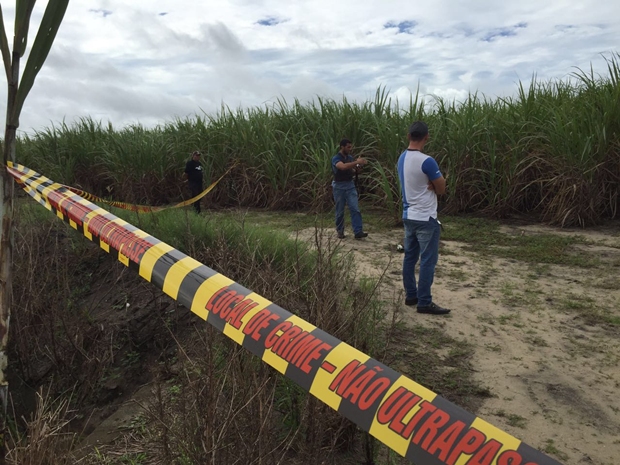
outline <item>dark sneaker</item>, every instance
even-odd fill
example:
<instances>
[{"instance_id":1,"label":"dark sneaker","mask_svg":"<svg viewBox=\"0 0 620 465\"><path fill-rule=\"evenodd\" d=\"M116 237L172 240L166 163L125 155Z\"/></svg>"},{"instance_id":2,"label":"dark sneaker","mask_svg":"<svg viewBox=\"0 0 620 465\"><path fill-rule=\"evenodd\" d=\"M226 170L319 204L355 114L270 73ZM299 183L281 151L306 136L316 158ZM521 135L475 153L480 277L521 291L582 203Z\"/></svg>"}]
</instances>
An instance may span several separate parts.
<instances>
[{"instance_id":1,"label":"dark sneaker","mask_svg":"<svg viewBox=\"0 0 620 465\"><path fill-rule=\"evenodd\" d=\"M418 298L406 298L405 301L405 305L410 306L416 306L418 302Z\"/></svg>"},{"instance_id":2,"label":"dark sneaker","mask_svg":"<svg viewBox=\"0 0 620 465\"><path fill-rule=\"evenodd\" d=\"M450 313L451 310L437 306L435 303L432 303L428 306L418 306L417 308L417 312L419 313L439 315L444 315Z\"/></svg>"},{"instance_id":3,"label":"dark sneaker","mask_svg":"<svg viewBox=\"0 0 620 465\"><path fill-rule=\"evenodd\" d=\"M362 232L355 233L355 239L360 239L368 237L368 233L362 231Z\"/></svg>"},{"instance_id":4,"label":"dark sneaker","mask_svg":"<svg viewBox=\"0 0 620 465\"><path fill-rule=\"evenodd\" d=\"M346 237L344 233L345 232L339 231L337 233L337 237L340 239L344 239Z\"/></svg>"}]
</instances>

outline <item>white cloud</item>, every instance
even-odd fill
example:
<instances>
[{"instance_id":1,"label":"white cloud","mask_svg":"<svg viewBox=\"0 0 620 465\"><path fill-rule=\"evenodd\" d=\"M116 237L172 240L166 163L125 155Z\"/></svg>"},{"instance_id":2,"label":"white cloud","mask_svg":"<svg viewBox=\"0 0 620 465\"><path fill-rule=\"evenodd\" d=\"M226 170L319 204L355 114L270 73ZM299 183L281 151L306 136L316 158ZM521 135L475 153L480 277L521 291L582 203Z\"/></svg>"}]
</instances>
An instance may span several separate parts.
<instances>
[{"instance_id":1,"label":"white cloud","mask_svg":"<svg viewBox=\"0 0 620 465\"><path fill-rule=\"evenodd\" d=\"M270 0L196 1L182 0L92 0L88 2L71 2L53 48L22 111L21 129L27 131L89 116L119 126L132 123L151 125L190 115L217 111L223 103L231 107L260 105L282 97L307 101L317 96L356 99L371 98L379 85L391 90L393 98L408 101L410 89L459 101L476 91L489 97L514 94L518 80L528 83L533 73L542 80L566 78L576 67L606 71L601 53L616 52L620 37L620 4L593 0L570 4L560 0L510 2L441 0L425 5L412 5L410 1L361 2L324 0L285 2ZM36 3L29 42L33 42L46 2ZM8 31L12 33L13 8L2 5ZM5 105L5 94L1 93L0 104Z\"/></svg>"}]
</instances>

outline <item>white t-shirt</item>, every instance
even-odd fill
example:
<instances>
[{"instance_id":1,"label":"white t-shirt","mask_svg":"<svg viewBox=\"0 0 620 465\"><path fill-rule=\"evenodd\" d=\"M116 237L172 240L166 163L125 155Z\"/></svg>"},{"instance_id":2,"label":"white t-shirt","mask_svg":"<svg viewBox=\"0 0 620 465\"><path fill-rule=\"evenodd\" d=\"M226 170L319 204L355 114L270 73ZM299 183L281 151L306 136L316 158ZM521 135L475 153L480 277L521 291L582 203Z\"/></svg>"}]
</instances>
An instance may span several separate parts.
<instances>
[{"instance_id":1,"label":"white t-shirt","mask_svg":"<svg viewBox=\"0 0 620 465\"><path fill-rule=\"evenodd\" d=\"M397 167L401 188L401 192L403 203L403 219L422 221L428 221L430 217L437 218L437 196L434 190L428 190L428 183L441 177L442 176L437 163L433 158L417 150L406 149L399 158Z\"/></svg>"}]
</instances>

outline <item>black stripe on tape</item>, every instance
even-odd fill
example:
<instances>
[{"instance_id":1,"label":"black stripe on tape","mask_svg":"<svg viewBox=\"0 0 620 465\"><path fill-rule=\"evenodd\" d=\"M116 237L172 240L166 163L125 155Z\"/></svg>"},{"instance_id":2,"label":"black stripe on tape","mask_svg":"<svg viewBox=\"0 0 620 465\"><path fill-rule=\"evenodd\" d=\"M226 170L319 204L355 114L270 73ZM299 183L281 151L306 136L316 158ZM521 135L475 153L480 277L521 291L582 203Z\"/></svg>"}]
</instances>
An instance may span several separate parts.
<instances>
[{"instance_id":1,"label":"black stripe on tape","mask_svg":"<svg viewBox=\"0 0 620 465\"><path fill-rule=\"evenodd\" d=\"M188 256L175 249L172 249L158 259L153 268L151 282L153 283L161 289L163 289L163 285L167 274L172 266L179 261L187 257Z\"/></svg>"},{"instance_id":2,"label":"black stripe on tape","mask_svg":"<svg viewBox=\"0 0 620 465\"><path fill-rule=\"evenodd\" d=\"M33 171L33 172L29 174L24 178L22 182L29 183L30 183L37 180L41 178L43 178L48 179L38 173ZM22 174L27 174L23 172Z\"/></svg>"},{"instance_id":3,"label":"black stripe on tape","mask_svg":"<svg viewBox=\"0 0 620 465\"><path fill-rule=\"evenodd\" d=\"M41 191L42 193L43 189L50 187L54 184L54 182L46 178L45 177L46 181L44 181L37 186L37 189Z\"/></svg>"},{"instance_id":4,"label":"black stripe on tape","mask_svg":"<svg viewBox=\"0 0 620 465\"><path fill-rule=\"evenodd\" d=\"M204 265L201 266L190 272L183 280L180 286L177 298L177 301L182 305L191 310L193 300L198 289L207 279L217 274L215 271Z\"/></svg>"}]
</instances>

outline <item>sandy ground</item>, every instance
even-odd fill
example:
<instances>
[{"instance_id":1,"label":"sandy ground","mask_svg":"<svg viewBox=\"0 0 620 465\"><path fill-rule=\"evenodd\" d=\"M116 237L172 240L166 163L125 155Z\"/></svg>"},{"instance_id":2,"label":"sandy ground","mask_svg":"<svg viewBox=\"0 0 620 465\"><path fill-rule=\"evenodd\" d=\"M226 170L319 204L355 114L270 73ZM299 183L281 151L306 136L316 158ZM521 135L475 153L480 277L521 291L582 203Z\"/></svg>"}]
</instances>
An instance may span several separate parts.
<instances>
[{"instance_id":1,"label":"sandy ground","mask_svg":"<svg viewBox=\"0 0 620 465\"><path fill-rule=\"evenodd\" d=\"M580 315L601 308L620 318L620 231L566 231L538 226L520 227L520 234L552 233L557 234L579 234L596 242L587 246L589 252L601 258L601 264L596 270L553 265L534 270L533 265L514 260L504 260L464 251L461 243L443 240L433 293L434 302L453 310L449 316L424 315L405 305L400 276L402 257L395 248L402 240L402 229L395 229L383 234L372 234L365 240L355 240L349 235L340 244L353 254L359 275L377 277L384 273L383 299L401 302L403 320L407 323L439 327L455 338L464 339L476 347L473 362L479 383L489 388L494 397L485 401L478 415L532 446L544 451L566 465L617 465L620 454L620 328L600 323L589 325ZM301 236L314 236L315 229L302 232ZM330 240L337 240L329 230Z\"/></svg>"},{"instance_id":2,"label":"sandy ground","mask_svg":"<svg viewBox=\"0 0 620 465\"><path fill-rule=\"evenodd\" d=\"M603 310L620 319L620 229L567 231L537 226L519 227L518 234L579 234L594 242L584 247L602 261L599 267L586 269L552 265L539 266L465 251L465 244L452 241L442 241L433 293L434 301L453 310L449 316L424 315L405 305L401 282L402 256L395 247L402 241L402 229L395 229L379 234L371 232L366 240L354 240L349 232L346 240L338 241L333 230L324 229L324 239L337 243L354 256L358 276L383 277L381 296L392 309L395 301L405 324L441 328L454 338L468 341L476 348L472 361L477 381L495 396L484 401L478 415L526 443L547 453L565 465L617 465L620 454L620 328L598 322L589 325L582 315ZM85 441L85 445L112 443L139 410L134 398L107 420ZM302 240L314 241L316 232L314 228L293 234ZM137 397L148 396L152 387L146 386Z\"/></svg>"}]
</instances>

